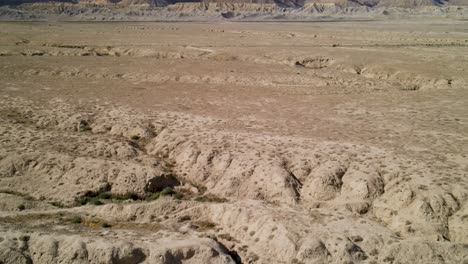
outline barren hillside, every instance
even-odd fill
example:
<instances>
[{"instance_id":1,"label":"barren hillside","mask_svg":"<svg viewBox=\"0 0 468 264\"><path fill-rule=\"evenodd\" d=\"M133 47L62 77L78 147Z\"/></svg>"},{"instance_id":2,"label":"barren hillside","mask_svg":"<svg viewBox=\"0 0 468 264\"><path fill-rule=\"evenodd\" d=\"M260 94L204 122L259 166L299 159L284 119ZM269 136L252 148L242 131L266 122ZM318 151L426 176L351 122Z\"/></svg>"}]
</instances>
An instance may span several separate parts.
<instances>
[{"instance_id":1,"label":"barren hillside","mask_svg":"<svg viewBox=\"0 0 468 264\"><path fill-rule=\"evenodd\" d=\"M0 263L378 263L465 263L468 258L468 134L467 101L468 35L466 21L446 20L286 23L52 23L0 23Z\"/></svg>"},{"instance_id":2,"label":"barren hillside","mask_svg":"<svg viewBox=\"0 0 468 264\"><path fill-rule=\"evenodd\" d=\"M130 20L171 21L182 21L247 20L251 21L280 20L297 20L301 21L323 19L329 20L348 19L392 19L425 17L465 19L468 17L468 0L332 0L235 0L231 1L221 0L100 0L60 0L56 1L34 0L0 0L0 20L87 20L126 21Z\"/></svg>"}]
</instances>

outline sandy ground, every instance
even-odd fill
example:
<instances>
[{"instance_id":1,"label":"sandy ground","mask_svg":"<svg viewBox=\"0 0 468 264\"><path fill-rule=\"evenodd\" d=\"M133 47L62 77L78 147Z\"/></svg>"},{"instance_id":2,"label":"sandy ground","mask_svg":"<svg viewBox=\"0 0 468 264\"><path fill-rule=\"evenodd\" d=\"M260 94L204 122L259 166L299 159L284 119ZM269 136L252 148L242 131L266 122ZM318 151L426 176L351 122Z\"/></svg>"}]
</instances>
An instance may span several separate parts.
<instances>
[{"instance_id":1,"label":"sandy ground","mask_svg":"<svg viewBox=\"0 0 468 264\"><path fill-rule=\"evenodd\" d=\"M0 23L0 263L395 263L468 263L468 21L444 20L413 20L409 21L388 21L307 23Z\"/></svg>"}]
</instances>

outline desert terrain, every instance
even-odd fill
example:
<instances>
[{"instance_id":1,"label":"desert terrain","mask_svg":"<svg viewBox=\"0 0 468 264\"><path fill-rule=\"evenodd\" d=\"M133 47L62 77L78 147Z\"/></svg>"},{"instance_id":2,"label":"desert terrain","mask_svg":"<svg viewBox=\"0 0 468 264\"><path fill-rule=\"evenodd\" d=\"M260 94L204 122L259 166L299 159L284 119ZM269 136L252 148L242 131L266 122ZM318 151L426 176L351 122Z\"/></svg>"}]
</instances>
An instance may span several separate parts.
<instances>
[{"instance_id":1,"label":"desert terrain","mask_svg":"<svg viewBox=\"0 0 468 264\"><path fill-rule=\"evenodd\" d=\"M413 19L328 22L100 22L0 22L0 263L376 263L468 263L468 21L452 19Z\"/></svg>"}]
</instances>

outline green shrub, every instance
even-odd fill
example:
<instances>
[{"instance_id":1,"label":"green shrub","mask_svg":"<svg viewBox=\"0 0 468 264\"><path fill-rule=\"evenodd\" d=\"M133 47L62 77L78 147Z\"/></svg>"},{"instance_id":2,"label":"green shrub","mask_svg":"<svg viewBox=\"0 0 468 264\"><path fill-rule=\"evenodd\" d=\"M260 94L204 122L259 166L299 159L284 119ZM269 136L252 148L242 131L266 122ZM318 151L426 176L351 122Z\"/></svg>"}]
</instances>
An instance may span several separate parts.
<instances>
[{"instance_id":1,"label":"green shrub","mask_svg":"<svg viewBox=\"0 0 468 264\"><path fill-rule=\"evenodd\" d=\"M84 205L89 204L99 206L97 205L102 205L103 203L99 198L93 197L83 197L79 199L78 202L79 205Z\"/></svg>"},{"instance_id":2,"label":"green shrub","mask_svg":"<svg viewBox=\"0 0 468 264\"><path fill-rule=\"evenodd\" d=\"M87 197L83 197L78 199L78 204L81 205L86 205L88 203L88 199L90 198Z\"/></svg>"},{"instance_id":3,"label":"green shrub","mask_svg":"<svg viewBox=\"0 0 468 264\"><path fill-rule=\"evenodd\" d=\"M100 193L98 196L98 198L103 199L110 199L112 198L112 194L107 192L103 192L105 193Z\"/></svg>"},{"instance_id":4,"label":"green shrub","mask_svg":"<svg viewBox=\"0 0 468 264\"><path fill-rule=\"evenodd\" d=\"M90 203L90 204L98 206L103 204L102 201L97 198L90 198L89 200L88 198L88 203Z\"/></svg>"},{"instance_id":5,"label":"green shrub","mask_svg":"<svg viewBox=\"0 0 468 264\"><path fill-rule=\"evenodd\" d=\"M228 201L227 199L218 197L214 195L210 194L205 194L207 195L196 196L194 200L198 202L208 202L223 203Z\"/></svg>"},{"instance_id":6,"label":"green shrub","mask_svg":"<svg viewBox=\"0 0 468 264\"><path fill-rule=\"evenodd\" d=\"M21 204L20 206L19 204L17 208L21 211L25 210L26 208L24 204Z\"/></svg>"},{"instance_id":7,"label":"green shrub","mask_svg":"<svg viewBox=\"0 0 468 264\"><path fill-rule=\"evenodd\" d=\"M119 200L131 200L129 199L136 201L134 200L139 200L140 198L137 194L132 192L127 192L129 193L121 194L114 194L112 195L112 199Z\"/></svg>"},{"instance_id":8,"label":"green shrub","mask_svg":"<svg viewBox=\"0 0 468 264\"><path fill-rule=\"evenodd\" d=\"M147 195L147 200L151 200L150 201L159 199L160 197L160 193L158 192L154 193L153 193L148 196Z\"/></svg>"},{"instance_id":9,"label":"green shrub","mask_svg":"<svg viewBox=\"0 0 468 264\"><path fill-rule=\"evenodd\" d=\"M87 191L83 196L75 200L78 205L94 204L92 205L101 205L103 204L102 200L140 200L140 196L134 192L130 192L122 194L115 194L108 192L99 192Z\"/></svg>"},{"instance_id":10,"label":"green shrub","mask_svg":"<svg viewBox=\"0 0 468 264\"><path fill-rule=\"evenodd\" d=\"M86 191L86 193L82 196L84 197L88 197L90 198L95 197L99 196L97 195L99 194L93 191Z\"/></svg>"}]
</instances>

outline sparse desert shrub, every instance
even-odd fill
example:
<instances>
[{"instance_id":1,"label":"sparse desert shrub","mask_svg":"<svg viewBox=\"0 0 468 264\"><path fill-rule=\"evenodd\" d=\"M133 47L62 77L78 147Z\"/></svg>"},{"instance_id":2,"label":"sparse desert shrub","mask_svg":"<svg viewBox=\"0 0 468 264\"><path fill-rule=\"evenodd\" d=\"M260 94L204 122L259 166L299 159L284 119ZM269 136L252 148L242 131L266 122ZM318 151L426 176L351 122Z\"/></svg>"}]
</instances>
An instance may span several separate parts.
<instances>
[{"instance_id":1,"label":"sparse desert shrub","mask_svg":"<svg viewBox=\"0 0 468 264\"><path fill-rule=\"evenodd\" d=\"M205 195L197 196L194 200L198 202L211 202L220 203L227 202L227 199L223 198L221 198L217 196L211 194L207 194Z\"/></svg>"},{"instance_id":2,"label":"sparse desert shrub","mask_svg":"<svg viewBox=\"0 0 468 264\"><path fill-rule=\"evenodd\" d=\"M304 263L300 261L296 258L295 257L292 261L293 264L302 264Z\"/></svg>"},{"instance_id":3,"label":"sparse desert shrub","mask_svg":"<svg viewBox=\"0 0 468 264\"><path fill-rule=\"evenodd\" d=\"M238 249L241 251L247 252L248 250L248 245L243 245Z\"/></svg>"},{"instance_id":4,"label":"sparse desert shrub","mask_svg":"<svg viewBox=\"0 0 468 264\"><path fill-rule=\"evenodd\" d=\"M137 194L133 192L129 192L122 194L115 194L108 192L100 192L102 193L97 192L87 191L81 198L77 199L77 204L82 205L90 204L97 205L101 205L103 204L102 200L140 200L140 196Z\"/></svg>"},{"instance_id":5,"label":"sparse desert shrub","mask_svg":"<svg viewBox=\"0 0 468 264\"><path fill-rule=\"evenodd\" d=\"M99 198L95 197L83 197L78 200L78 204L81 205L91 204L94 205L102 205L103 203Z\"/></svg>"},{"instance_id":6,"label":"sparse desert shrub","mask_svg":"<svg viewBox=\"0 0 468 264\"><path fill-rule=\"evenodd\" d=\"M373 249L369 254L371 256L375 256L379 254L379 251L377 249Z\"/></svg>"},{"instance_id":7,"label":"sparse desert shrub","mask_svg":"<svg viewBox=\"0 0 468 264\"><path fill-rule=\"evenodd\" d=\"M97 197L99 194L99 192L90 191L86 191L83 195L83 197Z\"/></svg>"},{"instance_id":8,"label":"sparse desert shrub","mask_svg":"<svg viewBox=\"0 0 468 264\"><path fill-rule=\"evenodd\" d=\"M190 219L192 218L188 215L186 215L181 217L177 220L180 222L184 222L192 220Z\"/></svg>"},{"instance_id":9,"label":"sparse desert shrub","mask_svg":"<svg viewBox=\"0 0 468 264\"><path fill-rule=\"evenodd\" d=\"M205 196L198 196L197 198L196 196L194 200L198 202L206 202L207 200Z\"/></svg>"},{"instance_id":10,"label":"sparse desert shrub","mask_svg":"<svg viewBox=\"0 0 468 264\"><path fill-rule=\"evenodd\" d=\"M103 192L105 193L100 193L98 196L99 199L110 199L112 198L112 194L107 192Z\"/></svg>"},{"instance_id":11,"label":"sparse desert shrub","mask_svg":"<svg viewBox=\"0 0 468 264\"><path fill-rule=\"evenodd\" d=\"M400 90L405 91L416 91L420 90L420 86L413 84L408 86L402 87L401 86Z\"/></svg>"},{"instance_id":12,"label":"sparse desert shrub","mask_svg":"<svg viewBox=\"0 0 468 264\"><path fill-rule=\"evenodd\" d=\"M120 194L112 194L111 199L118 200L133 200L135 201L140 199L139 195L133 192L126 192L128 193Z\"/></svg>"},{"instance_id":13,"label":"sparse desert shrub","mask_svg":"<svg viewBox=\"0 0 468 264\"><path fill-rule=\"evenodd\" d=\"M101 226L104 228L109 228L113 226L106 222L103 222Z\"/></svg>"},{"instance_id":14,"label":"sparse desert shrub","mask_svg":"<svg viewBox=\"0 0 468 264\"><path fill-rule=\"evenodd\" d=\"M66 206L60 202L54 201L55 202L50 202L50 204L56 207L60 208L64 208Z\"/></svg>"},{"instance_id":15,"label":"sparse desert shrub","mask_svg":"<svg viewBox=\"0 0 468 264\"><path fill-rule=\"evenodd\" d=\"M77 224L81 224L82 222L82 218L78 216L74 216L71 220L72 223Z\"/></svg>"},{"instance_id":16,"label":"sparse desert shrub","mask_svg":"<svg viewBox=\"0 0 468 264\"><path fill-rule=\"evenodd\" d=\"M100 199L96 198L91 198L88 200L88 204L89 202L90 204L98 206L98 205L102 205L103 203Z\"/></svg>"},{"instance_id":17,"label":"sparse desert shrub","mask_svg":"<svg viewBox=\"0 0 468 264\"><path fill-rule=\"evenodd\" d=\"M222 234L221 235L220 233L219 238L229 241L235 241L235 239L230 235L226 233Z\"/></svg>"},{"instance_id":18,"label":"sparse desert shrub","mask_svg":"<svg viewBox=\"0 0 468 264\"><path fill-rule=\"evenodd\" d=\"M88 121L84 120L80 120L77 125L76 130L82 132L86 131L90 131L92 129Z\"/></svg>"},{"instance_id":19,"label":"sparse desert shrub","mask_svg":"<svg viewBox=\"0 0 468 264\"><path fill-rule=\"evenodd\" d=\"M162 196L171 195L175 194L175 192L171 187L167 187L163 189L160 193Z\"/></svg>"},{"instance_id":20,"label":"sparse desert shrub","mask_svg":"<svg viewBox=\"0 0 468 264\"><path fill-rule=\"evenodd\" d=\"M357 235L356 236L352 236L351 238L353 242L358 243L363 241L363 238L361 236Z\"/></svg>"},{"instance_id":21,"label":"sparse desert shrub","mask_svg":"<svg viewBox=\"0 0 468 264\"><path fill-rule=\"evenodd\" d=\"M84 197L80 198L77 200L77 202L80 206L81 205L86 205L88 203L88 199L90 198Z\"/></svg>"},{"instance_id":22,"label":"sparse desert shrub","mask_svg":"<svg viewBox=\"0 0 468 264\"><path fill-rule=\"evenodd\" d=\"M19 204L17 208L21 211L25 210L26 208L24 204L20 204L20 206Z\"/></svg>"},{"instance_id":23,"label":"sparse desert shrub","mask_svg":"<svg viewBox=\"0 0 468 264\"><path fill-rule=\"evenodd\" d=\"M249 260L253 262L255 262L259 260L259 256L253 253L251 253L250 257L249 255Z\"/></svg>"},{"instance_id":24,"label":"sparse desert shrub","mask_svg":"<svg viewBox=\"0 0 468 264\"><path fill-rule=\"evenodd\" d=\"M147 200L151 201L156 200L160 198L160 193L158 192L154 193L153 193L147 196L146 199Z\"/></svg>"},{"instance_id":25,"label":"sparse desert shrub","mask_svg":"<svg viewBox=\"0 0 468 264\"><path fill-rule=\"evenodd\" d=\"M90 191L86 192L82 197L76 200L76 204L81 205L91 204L96 205L102 205L104 200L112 200L117 201L134 200L132 201L142 200L151 201L159 199L162 196L172 195L177 199L181 199L185 196L181 193L179 193L170 187L166 187L160 192L147 193L145 196L141 196L134 192L129 192L121 194L117 194L108 192L104 192L98 193Z\"/></svg>"}]
</instances>

